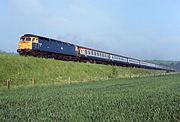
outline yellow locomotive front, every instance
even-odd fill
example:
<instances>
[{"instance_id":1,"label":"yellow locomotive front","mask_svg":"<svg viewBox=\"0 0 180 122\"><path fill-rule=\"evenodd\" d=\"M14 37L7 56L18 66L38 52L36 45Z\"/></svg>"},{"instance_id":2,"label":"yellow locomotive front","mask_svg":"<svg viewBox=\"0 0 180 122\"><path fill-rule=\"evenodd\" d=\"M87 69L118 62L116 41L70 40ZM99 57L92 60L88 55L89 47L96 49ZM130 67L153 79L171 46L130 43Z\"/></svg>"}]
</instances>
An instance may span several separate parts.
<instances>
[{"instance_id":1,"label":"yellow locomotive front","mask_svg":"<svg viewBox=\"0 0 180 122\"><path fill-rule=\"evenodd\" d=\"M32 47L33 43L37 43L38 42L38 38L33 36L27 36L29 35L25 36L22 36L20 39L19 44L18 42L18 46L17 53L18 51L20 55L22 55L32 51Z\"/></svg>"}]
</instances>

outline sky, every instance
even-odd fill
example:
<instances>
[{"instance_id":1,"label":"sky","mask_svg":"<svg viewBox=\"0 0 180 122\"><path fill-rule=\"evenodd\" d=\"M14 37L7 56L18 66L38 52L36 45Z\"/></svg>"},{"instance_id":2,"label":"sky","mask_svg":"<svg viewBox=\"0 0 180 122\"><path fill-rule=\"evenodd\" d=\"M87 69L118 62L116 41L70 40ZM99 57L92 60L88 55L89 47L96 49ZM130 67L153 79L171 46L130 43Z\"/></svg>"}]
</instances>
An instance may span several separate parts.
<instances>
[{"instance_id":1,"label":"sky","mask_svg":"<svg viewBox=\"0 0 180 122\"><path fill-rule=\"evenodd\" d=\"M16 52L18 45L19 38L24 34L29 33L43 36L61 40L84 46L93 48L118 54L146 60L180 60L180 0L0 0L0 50L11 52Z\"/></svg>"}]
</instances>

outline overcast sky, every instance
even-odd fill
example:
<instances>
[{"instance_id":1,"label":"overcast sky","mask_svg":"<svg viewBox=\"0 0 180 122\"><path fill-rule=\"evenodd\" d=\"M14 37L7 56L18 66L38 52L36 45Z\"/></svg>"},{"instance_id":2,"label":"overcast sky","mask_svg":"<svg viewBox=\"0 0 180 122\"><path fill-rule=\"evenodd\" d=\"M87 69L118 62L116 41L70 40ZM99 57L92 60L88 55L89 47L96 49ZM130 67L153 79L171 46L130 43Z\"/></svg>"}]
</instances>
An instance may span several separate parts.
<instances>
[{"instance_id":1,"label":"overcast sky","mask_svg":"<svg viewBox=\"0 0 180 122\"><path fill-rule=\"evenodd\" d=\"M151 59L174 60L180 60L180 0L0 0L0 50L11 52L16 52L17 46L17 42L19 41L19 37L25 33L30 33L65 40L72 43L115 53L129 56L142 59Z\"/></svg>"}]
</instances>

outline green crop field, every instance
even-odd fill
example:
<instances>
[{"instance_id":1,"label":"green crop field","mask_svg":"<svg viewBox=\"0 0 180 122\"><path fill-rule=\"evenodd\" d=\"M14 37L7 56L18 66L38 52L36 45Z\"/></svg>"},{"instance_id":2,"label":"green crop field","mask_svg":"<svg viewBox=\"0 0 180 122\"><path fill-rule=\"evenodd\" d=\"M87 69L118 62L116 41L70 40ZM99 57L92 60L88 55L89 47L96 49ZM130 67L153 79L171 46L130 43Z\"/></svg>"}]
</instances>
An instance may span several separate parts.
<instances>
[{"instance_id":1,"label":"green crop field","mask_svg":"<svg viewBox=\"0 0 180 122\"><path fill-rule=\"evenodd\" d=\"M180 74L174 75L142 78L122 79L102 81L96 81L92 82L80 83L69 85L60 86L54 85L39 85L34 87L30 86L24 86L13 88L9 90L5 89L4 88L0 89L0 121L18 121L16 122L25 121L75 121L79 122L90 121L138 121L146 121L153 122L151 121L169 122L169 121L173 122L180 121Z\"/></svg>"},{"instance_id":2,"label":"green crop field","mask_svg":"<svg viewBox=\"0 0 180 122\"><path fill-rule=\"evenodd\" d=\"M102 80L106 80L114 78L126 78L132 76L132 77L146 75L161 73L160 71L146 70L145 69L129 68L102 65L98 64L94 64L73 62L66 62L50 59L44 59L31 57L27 57L16 55L0 54L0 86L4 86L5 85L7 80L10 80L12 86L23 85L29 85L33 83L31 82L35 82L35 84L62 84L60 85L75 83L80 82L93 81Z\"/></svg>"}]
</instances>

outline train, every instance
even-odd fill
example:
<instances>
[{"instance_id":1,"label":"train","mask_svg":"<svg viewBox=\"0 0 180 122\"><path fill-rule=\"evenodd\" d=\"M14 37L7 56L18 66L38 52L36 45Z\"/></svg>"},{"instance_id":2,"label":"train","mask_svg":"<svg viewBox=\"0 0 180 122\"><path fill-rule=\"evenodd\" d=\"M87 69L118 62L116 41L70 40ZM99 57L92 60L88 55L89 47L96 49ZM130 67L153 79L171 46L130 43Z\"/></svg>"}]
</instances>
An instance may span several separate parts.
<instances>
[{"instance_id":1,"label":"train","mask_svg":"<svg viewBox=\"0 0 180 122\"><path fill-rule=\"evenodd\" d=\"M120 55L111 53L109 52L99 50L86 47L77 45L63 41L55 39L45 37L32 34L24 34L24 35L20 37L20 41L18 43L18 47L17 52L21 55L27 55L36 57L47 58L51 58L59 60L70 61L82 62L87 63L87 62L92 63L121 66L126 67L132 67L149 69L158 70L163 70L168 72L172 72L176 71L174 69L169 67L156 64L145 61L138 59Z\"/></svg>"}]
</instances>

